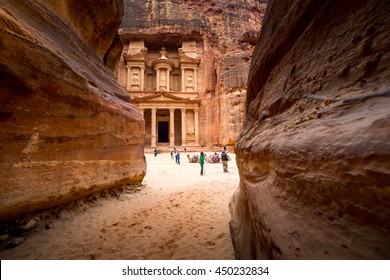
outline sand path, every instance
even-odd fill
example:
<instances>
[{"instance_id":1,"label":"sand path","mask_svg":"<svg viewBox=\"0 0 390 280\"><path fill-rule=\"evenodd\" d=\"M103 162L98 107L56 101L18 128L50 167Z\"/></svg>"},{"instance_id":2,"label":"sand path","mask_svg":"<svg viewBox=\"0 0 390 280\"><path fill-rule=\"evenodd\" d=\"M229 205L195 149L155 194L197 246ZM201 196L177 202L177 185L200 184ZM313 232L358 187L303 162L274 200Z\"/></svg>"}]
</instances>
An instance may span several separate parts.
<instances>
[{"instance_id":1,"label":"sand path","mask_svg":"<svg viewBox=\"0 0 390 280\"><path fill-rule=\"evenodd\" d=\"M222 164L205 164L206 175L201 177L199 164L189 163L183 152L180 166L167 154L161 154L156 157L147 153L147 174L143 182L144 186L138 193L124 194L117 198L100 198L94 206L84 206L83 211L62 214L59 219L52 221L50 229L37 230L30 234L22 244L17 247L0 252L0 259L190 259L234 259L233 249L231 244L228 225L230 218L228 203L239 182L239 178L234 155L230 154L233 160L229 162L229 173L223 173Z\"/></svg>"}]
</instances>

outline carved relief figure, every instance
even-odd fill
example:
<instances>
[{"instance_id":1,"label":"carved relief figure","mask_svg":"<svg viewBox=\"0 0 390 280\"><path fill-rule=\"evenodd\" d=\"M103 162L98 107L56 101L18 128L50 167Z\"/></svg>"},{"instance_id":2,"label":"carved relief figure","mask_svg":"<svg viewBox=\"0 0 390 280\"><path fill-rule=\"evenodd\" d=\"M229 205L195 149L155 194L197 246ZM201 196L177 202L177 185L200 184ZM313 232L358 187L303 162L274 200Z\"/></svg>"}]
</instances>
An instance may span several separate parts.
<instances>
[{"instance_id":1,"label":"carved relief figure","mask_svg":"<svg viewBox=\"0 0 390 280\"><path fill-rule=\"evenodd\" d=\"M132 72L131 85L131 90L139 90L140 88L140 81L139 74L138 72L134 72L133 74Z\"/></svg>"},{"instance_id":2,"label":"carved relief figure","mask_svg":"<svg viewBox=\"0 0 390 280\"><path fill-rule=\"evenodd\" d=\"M192 86L193 80L192 76L190 75L189 75L186 80L187 86Z\"/></svg>"},{"instance_id":3,"label":"carved relief figure","mask_svg":"<svg viewBox=\"0 0 390 280\"><path fill-rule=\"evenodd\" d=\"M194 89L193 81L193 77L192 75L188 75L186 79L186 91L193 91Z\"/></svg>"},{"instance_id":4,"label":"carved relief figure","mask_svg":"<svg viewBox=\"0 0 390 280\"><path fill-rule=\"evenodd\" d=\"M139 75L138 73L137 73L133 73L132 81L132 85L139 85L139 80L140 82Z\"/></svg>"}]
</instances>

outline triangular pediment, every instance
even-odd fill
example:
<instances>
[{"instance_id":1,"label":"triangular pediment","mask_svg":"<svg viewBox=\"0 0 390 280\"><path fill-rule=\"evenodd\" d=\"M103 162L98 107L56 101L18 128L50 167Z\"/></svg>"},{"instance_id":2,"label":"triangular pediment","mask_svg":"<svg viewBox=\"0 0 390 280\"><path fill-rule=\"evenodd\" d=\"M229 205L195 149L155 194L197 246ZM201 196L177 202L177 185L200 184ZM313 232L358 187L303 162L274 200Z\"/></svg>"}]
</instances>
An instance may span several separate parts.
<instances>
[{"instance_id":1,"label":"triangular pediment","mask_svg":"<svg viewBox=\"0 0 390 280\"><path fill-rule=\"evenodd\" d=\"M187 101L190 99L188 98L184 98L176 96L172 94L166 93L158 93L151 95L137 98L133 99L137 102L145 101L152 102L160 102L179 101Z\"/></svg>"}]
</instances>

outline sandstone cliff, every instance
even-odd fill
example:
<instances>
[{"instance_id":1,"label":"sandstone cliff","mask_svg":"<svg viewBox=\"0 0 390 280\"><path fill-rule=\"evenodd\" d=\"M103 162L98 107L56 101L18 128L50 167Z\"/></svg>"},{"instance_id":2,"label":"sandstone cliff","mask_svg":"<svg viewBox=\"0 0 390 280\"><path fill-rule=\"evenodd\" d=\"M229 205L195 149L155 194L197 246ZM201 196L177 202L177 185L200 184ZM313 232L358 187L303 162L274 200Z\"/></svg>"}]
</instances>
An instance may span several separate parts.
<instances>
[{"instance_id":1,"label":"sandstone cliff","mask_svg":"<svg viewBox=\"0 0 390 280\"><path fill-rule=\"evenodd\" d=\"M246 103L246 121L236 146L237 160L241 179L239 188L230 205L232 216L231 227L237 258L279 259L390 259L390 141L390 68L390 22L388 18L390 7L386 1L321 1L309 0L289 1L274 0L268 4L264 25L251 62Z\"/></svg>"},{"instance_id":2,"label":"sandstone cliff","mask_svg":"<svg viewBox=\"0 0 390 280\"><path fill-rule=\"evenodd\" d=\"M213 111L217 113L215 125L210 129L213 131L218 131L217 138L212 144L234 145L241 130L244 117L244 108L243 104L246 94L247 78L249 70L249 66L254 48L258 38L258 35L268 1L264 0L258 1L251 0L239 1L188 1L193 8L202 12L207 20L208 26L207 36L209 37L210 47L213 51L214 68L216 79L213 89L216 92L210 98L210 103Z\"/></svg>"},{"instance_id":3,"label":"sandstone cliff","mask_svg":"<svg viewBox=\"0 0 390 280\"><path fill-rule=\"evenodd\" d=\"M117 32L123 13L123 1L107 1L47 0L0 2L0 49L1 53L0 72L0 193L0 221L5 221L33 211L61 204L91 193L123 184L141 182L145 173L145 161L143 153L143 141L144 125L141 114L129 103L127 94L118 84L108 67L114 68L122 49Z\"/></svg>"}]
</instances>

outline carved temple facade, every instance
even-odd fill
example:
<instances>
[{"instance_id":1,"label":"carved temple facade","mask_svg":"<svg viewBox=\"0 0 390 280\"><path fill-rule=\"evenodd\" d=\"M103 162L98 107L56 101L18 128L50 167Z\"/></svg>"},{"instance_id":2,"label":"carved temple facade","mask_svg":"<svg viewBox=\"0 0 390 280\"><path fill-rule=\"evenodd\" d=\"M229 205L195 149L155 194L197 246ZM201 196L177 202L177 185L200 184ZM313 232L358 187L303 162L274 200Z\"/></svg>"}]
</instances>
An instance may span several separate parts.
<instances>
[{"instance_id":1,"label":"carved temple facade","mask_svg":"<svg viewBox=\"0 0 390 280\"><path fill-rule=\"evenodd\" d=\"M153 44L141 38L133 38L129 40L122 38L125 45L121 60L115 72L120 85L125 88L131 98L132 103L140 109L145 119L145 147L170 146L193 146L208 145L207 136L209 132L206 125L208 114L206 107L202 101L205 97L205 87L204 83L205 75L204 63L202 59L203 44L192 40L184 40L174 46Z\"/></svg>"}]
</instances>

